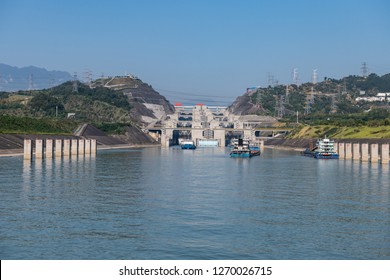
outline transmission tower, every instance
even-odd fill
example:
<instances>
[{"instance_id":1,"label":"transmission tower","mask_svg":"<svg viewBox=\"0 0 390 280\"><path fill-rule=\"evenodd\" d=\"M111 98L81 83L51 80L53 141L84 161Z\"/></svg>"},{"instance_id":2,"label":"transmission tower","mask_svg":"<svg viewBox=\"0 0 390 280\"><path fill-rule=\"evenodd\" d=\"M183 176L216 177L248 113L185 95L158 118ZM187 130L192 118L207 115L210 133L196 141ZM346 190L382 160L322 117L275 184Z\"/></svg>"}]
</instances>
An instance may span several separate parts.
<instances>
[{"instance_id":1,"label":"transmission tower","mask_svg":"<svg viewBox=\"0 0 390 280\"><path fill-rule=\"evenodd\" d=\"M84 72L84 79L87 85L90 86L91 86L92 80L92 71L88 70Z\"/></svg>"},{"instance_id":2,"label":"transmission tower","mask_svg":"<svg viewBox=\"0 0 390 280\"><path fill-rule=\"evenodd\" d=\"M290 86L286 85L285 98L285 103L288 104L289 102L289 87Z\"/></svg>"},{"instance_id":3,"label":"transmission tower","mask_svg":"<svg viewBox=\"0 0 390 280\"><path fill-rule=\"evenodd\" d=\"M271 88L274 84L274 75L272 75L269 71L267 74L267 80L268 86L271 86Z\"/></svg>"},{"instance_id":4,"label":"transmission tower","mask_svg":"<svg viewBox=\"0 0 390 280\"><path fill-rule=\"evenodd\" d=\"M336 99L336 94L334 94L333 96L332 94L331 105L331 112L329 112L333 114L337 112Z\"/></svg>"},{"instance_id":5,"label":"transmission tower","mask_svg":"<svg viewBox=\"0 0 390 280\"><path fill-rule=\"evenodd\" d=\"M262 96L262 92L261 90L257 90L256 93L257 93L256 100L256 107L262 109L262 102L261 104Z\"/></svg>"},{"instance_id":6,"label":"transmission tower","mask_svg":"<svg viewBox=\"0 0 390 280\"><path fill-rule=\"evenodd\" d=\"M284 95L275 95L275 114L278 118L282 118L283 117L285 113L284 100Z\"/></svg>"},{"instance_id":7,"label":"transmission tower","mask_svg":"<svg viewBox=\"0 0 390 280\"><path fill-rule=\"evenodd\" d=\"M312 82L314 85L317 84L318 75L317 70L318 69L314 69L312 73Z\"/></svg>"},{"instance_id":8,"label":"transmission tower","mask_svg":"<svg viewBox=\"0 0 390 280\"><path fill-rule=\"evenodd\" d=\"M298 87L299 85L299 81L298 68L294 68L293 71L292 75L293 79L293 84L297 85Z\"/></svg>"},{"instance_id":9,"label":"transmission tower","mask_svg":"<svg viewBox=\"0 0 390 280\"><path fill-rule=\"evenodd\" d=\"M29 76L28 85L28 91L32 91L34 87L33 84L33 76L30 72Z\"/></svg>"},{"instance_id":10,"label":"transmission tower","mask_svg":"<svg viewBox=\"0 0 390 280\"><path fill-rule=\"evenodd\" d=\"M314 103L314 89L315 88L311 87L311 93L306 96L305 113L305 115L307 115L311 113L311 110Z\"/></svg>"},{"instance_id":11,"label":"transmission tower","mask_svg":"<svg viewBox=\"0 0 390 280\"><path fill-rule=\"evenodd\" d=\"M78 73L74 72L72 86L73 84L72 91L73 92L79 93L78 92L78 83L77 74Z\"/></svg>"},{"instance_id":12,"label":"transmission tower","mask_svg":"<svg viewBox=\"0 0 390 280\"><path fill-rule=\"evenodd\" d=\"M361 72L363 77L366 78L367 78L368 74L368 70L367 63L365 62L363 62L361 68Z\"/></svg>"}]
</instances>

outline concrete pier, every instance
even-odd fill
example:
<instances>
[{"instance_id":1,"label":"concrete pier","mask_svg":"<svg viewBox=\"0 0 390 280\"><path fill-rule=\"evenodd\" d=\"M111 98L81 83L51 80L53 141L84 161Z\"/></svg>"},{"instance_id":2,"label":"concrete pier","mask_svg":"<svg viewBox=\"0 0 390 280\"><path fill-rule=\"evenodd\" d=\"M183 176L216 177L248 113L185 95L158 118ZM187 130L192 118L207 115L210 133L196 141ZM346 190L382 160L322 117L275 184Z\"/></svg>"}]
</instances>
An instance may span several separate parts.
<instances>
[{"instance_id":1,"label":"concrete pier","mask_svg":"<svg viewBox=\"0 0 390 280\"><path fill-rule=\"evenodd\" d=\"M72 139L71 142L71 155L76 155L77 157L78 153L78 140L76 139Z\"/></svg>"},{"instance_id":2,"label":"concrete pier","mask_svg":"<svg viewBox=\"0 0 390 280\"><path fill-rule=\"evenodd\" d=\"M382 164L388 164L389 162L389 144L382 144L381 147L381 160Z\"/></svg>"},{"instance_id":3,"label":"concrete pier","mask_svg":"<svg viewBox=\"0 0 390 280\"><path fill-rule=\"evenodd\" d=\"M353 160L359 160L360 162L360 144L358 143L354 143L353 146Z\"/></svg>"},{"instance_id":4,"label":"concrete pier","mask_svg":"<svg viewBox=\"0 0 390 280\"><path fill-rule=\"evenodd\" d=\"M91 154L95 155L97 152L97 144L96 139L91 139Z\"/></svg>"},{"instance_id":5,"label":"concrete pier","mask_svg":"<svg viewBox=\"0 0 390 280\"><path fill-rule=\"evenodd\" d=\"M64 139L63 142L63 156L70 156L70 139Z\"/></svg>"},{"instance_id":6,"label":"concrete pier","mask_svg":"<svg viewBox=\"0 0 390 280\"><path fill-rule=\"evenodd\" d=\"M368 162L369 160L369 145L368 143L364 143L362 144L361 145L361 161Z\"/></svg>"},{"instance_id":7,"label":"concrete pier","mask_svg":"<svg viewBox=\"0 0 390 280\"><path fill-rule=\"evenodd\" d=\"M345 144L343 143L338 143L338 148L339 158L341 159L345 159Z\"/></svg>"},{"instance_id":8,"label":"concrete pier","mask_svg":"<svg viewBox=\"0 0 390 280\"><path fill-rule=\"evenodd\" d=\"M378 144L371 144L370 158L372 163L378 163L379 159L379 151Z\"/></svg>"},{"instance_id":9,"label":"concrete pier","mask_svg":"<svg viewBox=\"0 0 390 280\"><path fill-rule=\"evenodd\" d=\"M345 159L352 159L352 144L350 143L345 143Z\"/></svg>"},{"instance_id":10,"label":"concrete pier","mask_svg":"<svg viewBox=\"0 0 390 280\"><path fill-rule=\"evenodd\" d=\"M91 153L91 141L90 139L86 139L85 142L85 153L86 155L90 155Z\"/></svg>"},{"instance_id":11,"label":"concrete pier","mask_svg":"<svg viewBox=\"0 0 390 280\"><path fill-rule=\"evenodd\" d=\"M32 144L32 140L30 139L24 139L24 159L29 160L33 159L32 158L33 150Z\"/></svg>"},{"instance_id":12,"label":"concrete pier","mask_svg":"<svg viewBox=\"0 0 390 280\"><path fill-rule=\"evenodd\" d=\"M84 139L79 139L78 142L78 155L80 156L84 156L85 150L85 143Z\"/></svg>"},{"instance_id":13,"label":"concrete pier","mask_svg":"<svg viewBox=\"0 0 390 280\"><path fill-rule=\"evenodd\" d=\"M53 140L51 139L46 139L45 156L47 158L52 158L53 156Z\"/></svg>"},{"instance_id":14,"label":"concrete pier","mask_svg":"<svg viewBox=\"0 0 390 280\"><path fill-rule=\"evenodd\" d=\"M62 139L56 139L55 142L55 156L57 157L61 157L62 155Z\"/></svg>"},{"instance_id":15,"label":"concrete pier","mask_svg":"<svg viewBox=\"0 0 390 280\"><path fill-rule=\"evenodd\" d=\"M44 150L43 141L42 139L36 139L35 142L35 158L38 159L42 159L43 157Z\"/></svg>"}]
</instances>

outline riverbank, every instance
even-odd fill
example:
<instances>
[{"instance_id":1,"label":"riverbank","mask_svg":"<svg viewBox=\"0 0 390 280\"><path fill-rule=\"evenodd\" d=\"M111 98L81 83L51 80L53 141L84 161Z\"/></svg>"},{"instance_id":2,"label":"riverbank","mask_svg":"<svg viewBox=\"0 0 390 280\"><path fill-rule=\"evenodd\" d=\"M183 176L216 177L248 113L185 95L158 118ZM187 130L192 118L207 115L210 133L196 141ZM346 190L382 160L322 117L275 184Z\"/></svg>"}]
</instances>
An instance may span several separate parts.
<instances>
[{"instance_id":1,"label":"riverbank","mask_svg":"<svg viewBox=\"0 0 390 280\"><path fill-rule=\"evenodd\" d=\"M105 135L102 131L91 125L84 125L82 131L76 135L64 135L42 134L0 134L0 156L18 156L23 155L24 139L29 139L33 140L40 139L44 140L51 139L95 139L97 143L97 150L118 149L136 148L147 147L155 147L161 145L148 135L145 134L136 128L128 128L125 135Z\"/></svg>"},{"instance_id":2,"label":"riverbank","mask_svg":"<svg viewBox=\"0 0 390 280\"><path fill-rule=\"evenodd\" d=\"M158 144L127 144L123 145L99 145L97 146L97 150L103 150L122 149L131 149L142 148L155 147L159 147L162 145ZM0 157L8 157L19 156L23 156L25 150L21 149L0 149Z\"/></svg>"}]
</instances>

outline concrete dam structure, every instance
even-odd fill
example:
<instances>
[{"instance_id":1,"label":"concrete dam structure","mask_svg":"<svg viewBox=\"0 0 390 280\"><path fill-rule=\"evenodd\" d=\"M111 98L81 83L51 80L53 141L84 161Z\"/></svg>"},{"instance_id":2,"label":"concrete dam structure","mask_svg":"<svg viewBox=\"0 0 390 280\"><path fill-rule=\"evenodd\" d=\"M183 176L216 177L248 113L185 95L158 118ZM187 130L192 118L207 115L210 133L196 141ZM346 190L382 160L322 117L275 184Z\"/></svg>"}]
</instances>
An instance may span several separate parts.
<instances>
[{"instance_id":1,"label":"concrete dam structure","mask_svg":"<svg viewBox=\"0 0 390 280\"><path fill-rule=\"evenodd\" d=\"M175 113L167 116L160 127L156 125L147 128L147 132L154 134L164 148L177 144L178 139L181 138L192 140L198 146L214 146L225 147L230 141L230 139L238 137L249 140L253 143L259 142L261 139L274 136L280 133L286 133L287 129L279 129L272 126L276 121L273 117L252 115L250 116L240 116L229 113L226 106L207 106L203 104L198 104L194 106L175 106Z\"/></svg>"}]
</instances>

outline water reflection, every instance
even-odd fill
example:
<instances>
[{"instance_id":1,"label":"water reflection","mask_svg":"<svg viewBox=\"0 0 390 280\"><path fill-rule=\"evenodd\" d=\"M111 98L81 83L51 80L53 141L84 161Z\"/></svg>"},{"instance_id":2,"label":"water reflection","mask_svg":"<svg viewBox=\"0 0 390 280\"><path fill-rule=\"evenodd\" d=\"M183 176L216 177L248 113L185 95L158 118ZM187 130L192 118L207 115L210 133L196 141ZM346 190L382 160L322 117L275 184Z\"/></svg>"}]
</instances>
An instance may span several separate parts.
<instances>
[{"instance_id":1,"label":"water reflection","mask_svg":"<svg viewBox=\"0 0 390 280\"><path fill-rule=\"evenodd\" d=\"M248 159L229 158L228 149L200 149L193 151L151 148L110 151L99 151L98 155L25 161L12 160L10 165L0 171L0 190L2 210L0 214L0 226L7 229L7 233L0 236L0 248L7 248L7 255L0 249L0 258L20 258L141 259L305 259L347 259L362 258L367 259L390 258L390 225L389 166L339 160L317 160L301 156L297 153L272 150L266 150L261 156Z\"/></svg>"}]
</instances>

